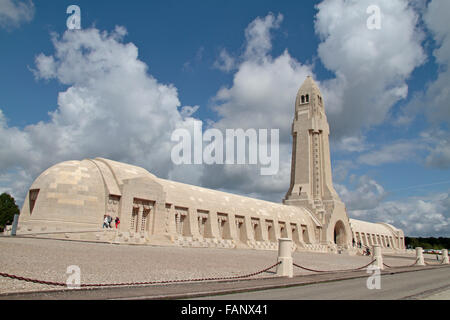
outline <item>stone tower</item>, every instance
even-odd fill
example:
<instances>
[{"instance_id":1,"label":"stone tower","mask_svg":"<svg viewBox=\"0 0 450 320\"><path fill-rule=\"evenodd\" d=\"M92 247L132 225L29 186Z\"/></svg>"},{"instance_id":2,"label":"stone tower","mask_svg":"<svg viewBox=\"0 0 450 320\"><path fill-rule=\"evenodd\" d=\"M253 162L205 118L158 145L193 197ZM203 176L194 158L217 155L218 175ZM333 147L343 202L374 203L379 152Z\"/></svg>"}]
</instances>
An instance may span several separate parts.
<instances>
[{"instance_id":1,"label":"stone tower","mask_svg":"<svg viewBox=\"0 0 450 320\"><path fill-rule=\"evenodd\" d=\"M320 90L312 78L308 76L298 92L295 104L295 115L292 127L293 144L290 187L283 201L286 205L305 207L311 211L322 224L322 229L316 231L316 236L322 244L336 244L342 246L351 244L351 229L345 206L334 189L332 176L329 141L330 130L325 111L323 99Z\"/></svg>"}]
</instances>

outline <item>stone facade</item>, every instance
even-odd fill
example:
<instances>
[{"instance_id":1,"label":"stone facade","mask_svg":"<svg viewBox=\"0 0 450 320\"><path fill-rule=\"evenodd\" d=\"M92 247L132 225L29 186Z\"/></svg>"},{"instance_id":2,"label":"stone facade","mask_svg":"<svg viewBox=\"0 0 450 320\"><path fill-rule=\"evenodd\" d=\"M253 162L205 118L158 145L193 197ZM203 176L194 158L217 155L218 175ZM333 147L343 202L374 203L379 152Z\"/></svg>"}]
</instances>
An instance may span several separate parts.
<instances>
[{"instance_id":1,"label":"stone facade","mask_svg":"<svg viewBox=\"0 0 450 320\"><path fill-rule=\"evenodd\" d=\"M329 252L344 251L355 254L358 249L353 245L359 243L363 245L380 244L385 248L395 250L404 249L404 237L402 231L388 224L377 224L349 219L344 205L333 187L329 143L329 128L320 90L309 76L298 92L292 129L293 145L290 187L282 204L278 204L161 179L142 168L101 158L90 160L63 162L47 170L36 179L30 189L21 212L18 234L86 241L100 241L116 243L232 248L276 249L278 238L291 238L297 250ZM105 213L121 219L118 229L101 229Z\"/></svg>"}]
</instances>

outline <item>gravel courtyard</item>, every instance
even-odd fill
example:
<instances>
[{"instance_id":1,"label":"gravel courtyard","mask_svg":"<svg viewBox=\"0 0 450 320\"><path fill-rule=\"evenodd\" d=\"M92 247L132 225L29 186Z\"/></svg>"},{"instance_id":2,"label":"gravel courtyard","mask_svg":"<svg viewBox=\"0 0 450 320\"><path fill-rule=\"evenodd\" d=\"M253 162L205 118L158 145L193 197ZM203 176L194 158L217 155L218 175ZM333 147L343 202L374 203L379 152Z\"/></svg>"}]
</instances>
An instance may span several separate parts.
<instances>
[{"instance_id":1,"label":"gravel courtyard","mask_svg":"<svg viewBox=\"0 0 450 320\"><path fill-rule=\"evenodd\" d=\"M48 281L65 283L68 276L66 272L68 266L75 265L81 268L81 283L121 283L200 278L207 277L224 277L242 275L256 272L266 268L276 263L277 251L266 251L227 249L162 247L120 245L23 238L0 237L0 272L30 278ZM330 270L358 268L369 263L372 258L365 256L354 256L318 253L294 252L294 262L308 268L323 270ZM0 293L50 290L62 288L18 281L0 277ZM396 257L385 257L385 263L394 266L403 266L416 261L413 255L400 255ZM309 274L310 272L294 268L294 275ZM263 277L273 276L274 269L258 276Z\"/></svg>"}]
</instances>

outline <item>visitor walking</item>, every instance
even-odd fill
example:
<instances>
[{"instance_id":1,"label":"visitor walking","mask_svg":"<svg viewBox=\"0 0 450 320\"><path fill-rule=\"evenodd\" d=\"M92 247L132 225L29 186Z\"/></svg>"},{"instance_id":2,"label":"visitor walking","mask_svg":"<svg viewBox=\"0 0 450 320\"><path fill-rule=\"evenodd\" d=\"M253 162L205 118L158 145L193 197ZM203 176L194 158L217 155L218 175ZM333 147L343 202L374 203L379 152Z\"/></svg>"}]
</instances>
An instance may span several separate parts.
<instances>
[{"instance_id":1,"label":"visitor walking","mask_svg":"<svg viewBox=\"0 0 450 320\"><path fill-rule=\"evenodd\" d=\"M115 220L115 226L117 230L119 223L120 225L120 221L119 217L116 217Z\"/></svg>"},{"instance_id":2,"label":"visitor walking","mask_svg":"<svg viewBox=\"0 0 450 320\"><path fill-rule=\"evenodd\" d=\"M108 228L108 219L107 215L104 215L103 226L102 228L106 228L104 227Z\"/></svg>"},{"instance_id":3,"label":"visitor walking","mask_svg":"<svg viewBox=\"0 0 450 320\"><path fill-rule=\"evenodd\" d=\"M111 224L112 222L112 218L109 214L107 217L108 221L108 227L111 228L112 228Z\"/></svg>"}]
</instances>

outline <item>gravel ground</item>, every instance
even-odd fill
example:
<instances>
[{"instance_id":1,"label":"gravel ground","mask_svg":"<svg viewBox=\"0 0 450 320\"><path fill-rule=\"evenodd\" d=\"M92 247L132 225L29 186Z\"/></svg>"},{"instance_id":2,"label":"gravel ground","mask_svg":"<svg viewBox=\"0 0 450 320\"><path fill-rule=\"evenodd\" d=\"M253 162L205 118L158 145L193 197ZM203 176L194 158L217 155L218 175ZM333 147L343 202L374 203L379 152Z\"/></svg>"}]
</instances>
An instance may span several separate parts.
<instances>
[{"instance_id":1,"label":"gravel ground","mask_svg":"<svg viewBox=\"0 0 450 320\"><path fill-rule=\"evenodd\" d=\"M0 272L41 280L65 283L68 276L66 272L68 266L75 265L81 268L81 283L108 283L139 282L210 277L224 277L249 274L262 270L276 263L277 251L199 248L159 247L144 246L116 245L52 240L0 237ZM318 253L294 252L294 262L308 268L320 270L334 270L358 268L369 263L372 258L365 256L354 256ZM19 281L0 277L0 293L52 290L61 288ZM403 266L414 262L414 256L408 255L404 255L397 257L385 257L385 263L394 266ZM311 273L294 267L295 275ZM274 276L273 270L259 275L259 277Z\"/></svg>"}]
</instances>

